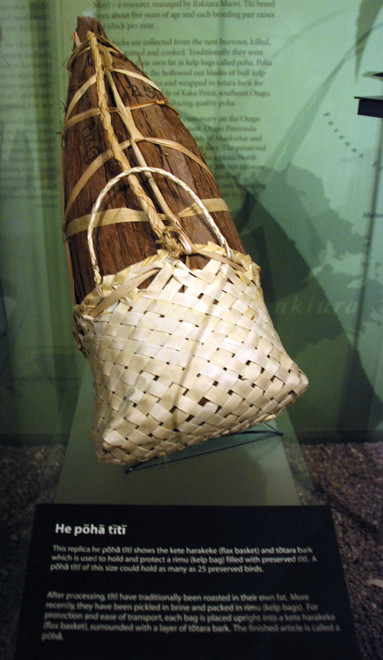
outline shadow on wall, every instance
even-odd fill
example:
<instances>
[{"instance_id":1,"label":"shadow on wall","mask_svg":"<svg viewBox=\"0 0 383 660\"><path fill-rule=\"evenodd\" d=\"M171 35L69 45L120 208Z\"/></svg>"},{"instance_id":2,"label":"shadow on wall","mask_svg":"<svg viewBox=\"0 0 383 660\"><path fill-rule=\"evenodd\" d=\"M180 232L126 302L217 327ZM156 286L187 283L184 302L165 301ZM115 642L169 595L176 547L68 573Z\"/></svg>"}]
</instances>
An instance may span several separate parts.
<instances>
[{"instance_id":1,"label":"shadow on wall","mask_svg":"<svg viewBox=\"0 0 383 660\"><path fill-rule=\"evenodd\" d=\"M292 166L290 160L296 145L286 149L281 167L256 168L251 172L251 184L246 173L247 185L240 184L243 172L228 169L220 154L225 153L225 137L215 128L205 125L198 143L214 173L222 195L228 204L247 251L261 267L261 282L267 307L285 348L308 376L310 383L308 390L289 411L297 432L332 432L363 431L369 428L371 408L375 419L380 419L383 412L383 403L377 396L362 364L356 343L358 337L354 330L363 331L365 325L375 323L378 333L381 314L382 286L378 280L363 282L373 294L369 296L370 309L363 298L360 269L363 264L366 237L356 233L351 222L341 217L331 208L320 179L308 171ZM195 128L193 116L188 116L192 133ZM283 222L277 221L283 208ZM363 316L359 312L364 301ZM297 140L302 136L298 129ZM273 214L272 207L279 211ZM306 116L307 127L310 122Z\"/></svg>"},{"instance_id":2,"label":"shadow on wall","mask_svg":"<svg viewBox=\"0 0 383 660\"><path fill-rule=\"evenodd\" d=\"M376 20L383 6L383 0L361 0L359 8L359 11L356 28L356 35L355 39L356 43L361 45L356 54L355 63L355 70L356 76L358 76L364 51L366 45L366 41L364 41L364 36L369 35L372 31L376 22Z\"/></svg>"},{"instance_id":3,"label":"shadow on wall","mask_svg":"<svg viewBox=\"0 0 383 660\"><path fill-rule=\"evenodd\" d=\"M361 0L359 7L354 42L350 44L324 80L314 88L312 95L299 110L286 136L282 136L273 156L268 160L268 168L253 172L251 183L245 187L240 184L242 172L230 176L223 162L217 162L216 143L220 141L219 152L223 153L224 136L206 129L207 150L215 161L214 170L224 198L237 197L234 216L247 250L262 268L261 279L267 304L276 327L287 350L309 376L310 386L307 392L291 409L291 415L297 430L332 431L365 430L370 422L370 410L378 420L383 412L383 402L376 396L362 363L357 347L358 336L366 323L378 325L381 312L382 287L379 282L366 279L361 283L360 268L365 258L364 241L370 239L353 233L352 224L331 209L325 196L321 180L308 172L292 166L294 155L309 132L327 94L348 60L354 60L356 78L359 72L365 48L371 33L381 28L376 19L383 5L383 0ZM262 200L275 198L278 208L276 216L260 202L261 181L268 183ZM291 44L301 36L297 34L284 44L279 56L287 57ZM288 235L298 237L308 261L303 258L300 246ZM368 286L370 292L367 309L363 288ZM283 227L277 220L283 208ZM320 226L320 237L315 229ZM327 237L324 245L322 235ZM353 271L354 260L357 272Z\"/></svg>"},{"instance_id":4,"label":"shadow on wall","mask_svg":"<svg viewBox=\"0 0 383 660\"><path fill-rule=\"evenodd\" d=\"M306 262L296 242L290 239L280 224L259 201L256 192L243 191L243 204L235 219L248 251L262 268L261 280L266 302L276 327L285 346L309 377L310 388L299 403L291 409L291 415L298 430L346 431L367 428L371 406L383 413L383 403L377 398L361 362L359 353L352 341L360 305L356 291L361 275L339 270L339 265L346 264L352 256L363 260L363 240L352 231L352 225L337 214L328 206L321 181L311 173L289 165L282 172L269 172L266 177L269 197L275 196L288 224L294 223L294 236L299 236L310 256L311 268ZM363 324L373 321L381 311L382 287L378 281L370 281L369 286L375 289L370 309L364 309ZM306 190L310 191L314 215L309 214L302 202ZM316 230L316 224L326 231L327 240L325 245ZM331 302L324 291L332 293Z\"/></svg>"}]
</instances>

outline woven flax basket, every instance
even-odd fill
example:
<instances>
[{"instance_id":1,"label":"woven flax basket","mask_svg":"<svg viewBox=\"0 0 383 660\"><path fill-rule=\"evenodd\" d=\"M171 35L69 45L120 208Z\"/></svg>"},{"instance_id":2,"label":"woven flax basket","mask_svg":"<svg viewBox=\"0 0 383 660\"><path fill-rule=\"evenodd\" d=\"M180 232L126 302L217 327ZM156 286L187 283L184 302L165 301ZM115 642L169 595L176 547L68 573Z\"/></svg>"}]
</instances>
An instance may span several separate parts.
<instances>
[{"instance_id":1,"label":"woven flax basket","mask_svg":"<svg viewBox=\"0 0 383 660\"><path fill-rule=\"evenodd\" d=\"M241 431L261 422L273 419L307 388L307 378L286 353L274 328L263 299L258 267L249 256L232 250L197 196L181 181L169 172L155 168L136 167L113 178L100 194L93 208L88 231L88 241L94 271L95 287L74 310L74 322L79 346L89 360L95 387L94 416L92 434L98 459L123 465L147 461L214 437ZM195 245L183 243L186 254L200 254L206 257L206 265L200 269L189 269L186 257L176 256L166 249L159 249L156 254L115 274L101 277L93 247L92 234L95 218L105 195L122 177L135 175L143 171L161 173L188 191L215 232L219 244ZM139 288L150 279L147 288Z\"/></svg>"}]
</instances>

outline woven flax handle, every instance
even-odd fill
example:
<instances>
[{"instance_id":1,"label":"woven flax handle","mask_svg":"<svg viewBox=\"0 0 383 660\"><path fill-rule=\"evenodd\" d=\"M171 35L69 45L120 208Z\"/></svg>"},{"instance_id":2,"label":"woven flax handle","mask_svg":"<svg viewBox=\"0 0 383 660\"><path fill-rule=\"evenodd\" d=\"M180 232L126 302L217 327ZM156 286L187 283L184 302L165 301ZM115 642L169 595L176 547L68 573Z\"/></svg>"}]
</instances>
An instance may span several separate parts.
<instances>
[{"instance_id":1,"label":"woven flax handle","mask_svg":"<svg viewBox=\"0 0 383 660\"><path fill-rule=\"evenodd\" d=\"M148 173L157 173L162 175L171 179L187 192L188 192L201 211L208 225L212 230L216 236L220 245L224 248L228 259L232 259L232 252L225 238L217 226L214 220L207 210L203 203L190 187L171 173L165 170L158 168L144 166L140 167L135 167L120 173L108 182L102 190L93 206L87 232L87 238L94 275L95 286L101 285L102 279L96 256L93 239L93 232L96 216L99 211L102 202L105 196L118 181L125 177L143 172ZM194 246L181 229L182 234L178 236L179 240L182 245L184 254L194 254ZM170 231L174 230L174 226L170 226Z\"/></svg>"}]
</instances>

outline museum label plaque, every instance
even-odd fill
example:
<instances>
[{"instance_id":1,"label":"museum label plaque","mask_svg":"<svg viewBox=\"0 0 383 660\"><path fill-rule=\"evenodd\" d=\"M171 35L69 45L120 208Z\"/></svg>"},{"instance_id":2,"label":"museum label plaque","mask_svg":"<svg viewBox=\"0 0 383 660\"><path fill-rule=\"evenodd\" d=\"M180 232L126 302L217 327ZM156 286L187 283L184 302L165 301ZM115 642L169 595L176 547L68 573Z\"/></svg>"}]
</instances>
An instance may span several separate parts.
<instances>
[{"instance_id":1,"label":"museum label plaque","mask_svg":"<svg viewBox=\"0 0 383 660\"><path fill-rule=\"evenodd\" d=\"M330 512L327 507L237 507L73 505L40 504L36 509L19 626L16 660L44 659L99 660L109 657L166 658L235 659L354 660L359 656L345 582Z\"/></svg>"}]
</instances>

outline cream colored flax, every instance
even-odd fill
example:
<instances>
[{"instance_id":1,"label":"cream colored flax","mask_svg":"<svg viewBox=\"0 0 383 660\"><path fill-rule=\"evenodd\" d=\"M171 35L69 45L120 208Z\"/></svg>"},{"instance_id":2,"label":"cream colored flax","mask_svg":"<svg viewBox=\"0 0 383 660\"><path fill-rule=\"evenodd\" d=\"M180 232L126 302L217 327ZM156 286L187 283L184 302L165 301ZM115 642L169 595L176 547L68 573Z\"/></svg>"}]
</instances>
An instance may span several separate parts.
<instances>
[{"instance_id":1,"label":"cream colored flax","mask_svg":"<svg viewBox=\"0 0 383 660\"><path fill-rule=\"evenodd\" d=\"M307 378L286 353L269 317L260 287L259 270L250 257L228 249L226 245L192 246L195 251L204 251L209 258L204 268L193 270L163 249L151 257L116 274L102 277L95 267L95 288L74 311L74 319L82 349L88 355L94 378L96 397L92 435L98 458L103 461L128 465L167 455L210 438L244 430L254 425L274 418L307 388ZM137 289L136 284L152 270L157 273L146 289ZM92 238L92 223L98 210L96 203L88 229L88 239Z\"/></svg>"},{"instance_id":2,"label":"cream colored flax","mask_svg":"<svg viewBox=\"0 0 383 660\"><path fill-rule=\"evenodd\" d=\"M148 218L144 211L122 207L122 208L104 210L97 213L95 218L94 227L106 226L116 224L130 222L147 222ZM89 225L91 214L88 214L72 220L66 225L66 238L69 238L83 231L87 231ZM222 211L228 211L228 207L222 198L210 198L201 200L205 207L210 213ZM193 217L200 214L200 209L195 205L190 205L176 213L180 219ZM163 214L158 214L163 221L167 217Z\"/></svg>"}]
</instances>

